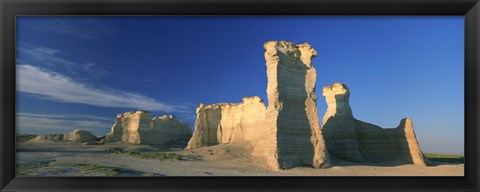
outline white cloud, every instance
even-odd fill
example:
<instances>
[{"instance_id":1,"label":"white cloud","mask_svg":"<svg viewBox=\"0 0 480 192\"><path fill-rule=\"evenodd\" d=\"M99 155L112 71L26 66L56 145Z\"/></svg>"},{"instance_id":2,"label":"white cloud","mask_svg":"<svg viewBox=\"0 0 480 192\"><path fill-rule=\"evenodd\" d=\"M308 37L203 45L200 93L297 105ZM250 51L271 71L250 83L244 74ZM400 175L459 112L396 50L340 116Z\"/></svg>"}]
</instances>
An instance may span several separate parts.
<instances>
[{"instance_id":1,"label":"white cloud","mask_svg":"<svg viewBox=\"0 0 480 192\"><path fill-rule=\"evenodd\" d=\"M40 117L55 118L63 118L66 116L59 115L43 114L26 113L17 113L18 116L36 117Z\"/></svg>"},{"instance_id":2,"label":"white cloud","mask_svg":"<svg viewBox=\"0 0 480 192\"><path fill-rule=\"evenodd\" d=\"M26 29L34 30L35 31L52 33L69 36L76 37L84 39L91 40L95 39L94 35L98 31L94 28L96 27L85 28L81 28L76 26L72 24L67 23L68 20L64 20L59 18L52 18L54 19L45 18L45 19L32 22L31 21L29 25L22 26ZM87 23L88 21L89 20L85 20L85 24L90 24L92 23Z\"/></svg>"},{"instance_id":3,"label":"white cloud","mask_svg":"<svg viewBox=\"0 0 480 192\"><path fill-rule=\"evenodd\" d=\"M112 116L111 118L96 116L92 115L78 114L60 115L56 114L42 114L32 113L21 112L17 113L17 116L36 117L55 118L75 119L92 119L96 120L113 121L115 117L116 116Z\"/></svg>"},{"instance_id":4,"label":"white cloud","mask_svg":"<svg viewBox=\"0 0 480 192\"><path fill-rule=\"evenodd\" d=\"M55 54L59 52L59 50L55 49L48 48L44 47L37 47L39 48L35 48L34 51L39 52L45 53L46 54L51 55Z\"/></svg>"},{"instance_id":5,"label":"white cloud","mask_svg":"<svg viewBox=\"0 0 480 192\"><path fill-rule=\"evenodd\" d=\"M112 125L111 123L103 122L101 121L85 120L57 119L45 117L17 116L17 133L22 133L45 134L61 134L70 132L75 129L80 129L89 131L94 134L99 135L107 133Z\"/></svg>"},{"instance_id":6,"label":"white cloud","mask_svg":"<svg viewBox=\"0 0 480 192\"><path fill-rule=\"evenodd\" d=\"M60 17L46 17L39 19L30 20L29 18L20 18L24 20L18 26L20 30L30 30L43 33L48 33L51 35L55 35L59 36L79 38L87 40L94 40L102 37L107 36L118 33L118 30L103 22L101 18L94 18L86 16L78 17L58 16Z\"/></svg>"},{"instance_id":7,"label":"white cloud","mask_svg":"<svg viewBox=\"0 0 480 192\"><path fill-rule=\"evenodd\" d=\"M143 81L151 83L156 82L158 82L158 80L154 79L143 79Z\"/></svg>"},{"instance_id":8,"label":"white cloud","mask_svg":"<svg viewBox=\"0 0 480 192\"><path fill-rule=\"evenodd\" d=\"M37 46L26 43L20 43L17 48L17 56L21 58L17 58L17 63L20 62L31 61L35 63L42 64L50 68L56 69L61 68L67 71L71 75L81 78L99 79L108 75L107 71L98 67L95 63L91 62L75 62L71 60L61 57L62 52L57 49L41 46Z\"/></svg>"},{"instance_id":9,"label":"white cloud","mask_svg":"<svg viewBox=\"0 0 480 192\"><path fill-rule=\"evenodd\" d=\"M67 67L71 67L72 66L76 64L72 61L71 61L61 58L57 56L60 52L59 50L45 47L37 47L32 45L26 44L20 44L17 49L17 51L20 55L24 54L30 58L36 61L46 65L49 66L59 65ZM24 59L26 58L21 57Z\"/></svg>"},{"instance_id":10,"label":"white cloud","mask_svg":"<svg viewBox=\"0 0 480 192\"><path fill-rule=\"evenodd\" d=\"M58 101L70 103L78 103L96 106L139 109L153 111L176 112L186 111L187 107L183 106L175 106L166 104L159 102L154 99L137 93L133 93L105 88L97 88L89 86L86 84L78 82L66 76L56 73L52 71L29 65L17 65L17 91L39 95L45 98Z\"/></svg>"}]
</instances>

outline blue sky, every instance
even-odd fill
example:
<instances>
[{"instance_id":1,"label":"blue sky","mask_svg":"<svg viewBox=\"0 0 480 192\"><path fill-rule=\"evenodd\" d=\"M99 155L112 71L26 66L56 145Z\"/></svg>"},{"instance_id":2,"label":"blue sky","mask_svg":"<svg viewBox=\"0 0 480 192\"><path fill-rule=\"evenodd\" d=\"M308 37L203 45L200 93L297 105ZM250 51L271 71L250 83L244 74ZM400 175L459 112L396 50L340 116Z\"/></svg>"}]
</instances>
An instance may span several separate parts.
<instances>
[{"instance_id":1,"label":"blue sky","mask_svg":"<svg viewBox=\"0 0 480 192\"><path fill-rule=\"evenodd\" d=\"M337 82L347 83L351 92L350 102L354 115L357 119L388 128L397 127L401 118L412 117L417 137L423 151L463 154L464 116L464 29L462 16L243 16L184 16L88 17L84 16L68 17L18 16L17 21L17 133L65 133L77 128L88 130L99 136L108 133L117 114L138 109L151 111L153 115L174 114L180 120L194 124L195 110L199 103L240 102L242 97L257 95L266 100L266 86L267 82L263 43L272 40L283 40L299 43L309 42L320 55L312 61L318 72L317 83L319 118L323 117L326 106L320 87Z\"/></svg>"}]
</instances>

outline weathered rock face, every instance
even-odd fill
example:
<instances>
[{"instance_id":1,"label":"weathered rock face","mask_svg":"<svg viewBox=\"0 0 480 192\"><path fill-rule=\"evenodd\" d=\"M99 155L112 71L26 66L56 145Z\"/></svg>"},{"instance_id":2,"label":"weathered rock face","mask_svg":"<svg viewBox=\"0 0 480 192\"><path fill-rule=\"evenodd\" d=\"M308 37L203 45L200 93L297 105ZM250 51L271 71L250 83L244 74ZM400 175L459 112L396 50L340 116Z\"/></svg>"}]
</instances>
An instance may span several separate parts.
<instances>
[{"instance_id":1,"label":"weathered rock face","mask_svg":"<svg viewBox=\"0 0 480 192\"><path fill-rule=\"evenodd\" d=\"M267 130L271 133L267 134L276 138L268 138L269 143L262 143L257 147L267 151L270 166L274 167L287 168L302 165L312 165L315 167L321 167L327 164L328 159L318 120L316 101L317 98L315 89L316 83L316 71L311 62L312 58L318 55L316 52L308 43L297 45L290 42L278 41L271 41L264 44L266 51L265 55L268 81L267 90L268 101L269 105L267 109ZM276 140L276 142L269 142L272 140ZM275 162L274 158L278 158Z\"/></svg>"},{"instance_id":2,"label":"weathered rock face","mask_svg":"<svg viewBox=\"0 0 480 192\"><path fill-rule=\"evenodd\" d=\"M181 144L181 147L185 147L188 141L192 135L192 131L190 125L177 120L175 116L169 115L162 115L164 116L154 117L153 120L153 125L152 127L153 131L150 137L143 137L149 140L162 141L164 142L157 142L160 144L165 143L176 142Z\"/></svg>"},{"instance_id":3,"label":"weathered rock face","mask_svg":"<svg viewBox=\"0 0 480 192\"><path fill-rule=\"evenodd\" d=\"M256 142L261 135L257 133L265 126L265 114L266 108L264 102L257 96L252 97L244 97L242 103L223 103L208 105L201 104L197 109L197 118L195 124L195 130L193 135L188 144L187 149L196 148L204 146L237 142Z\"/></svg>"},{"instance_id":4,"label":"weathered rock face","mask_svg":"<svg viewBox=\"0 0 480 192\"><path fill-rule=\"evenodd\" d=\"M401 120L400 124L397 128L385 129L378 126L360 121L353 117L349 101L350 92L347 86L341 83L334 83L332 86L324 86L323 91L328 107L323 119L322 130L327 148L332 156L341 160L357 162L383 163L388 162L401 164L408 163L412 163L416 165L425 166L429 162L424 156L420 149L413 129L413 125L411 119L407 118Z\"/></svg>"},{"instance_id":5,"label":"weathered rock face","mask_svg":"<svg viewBox=\"0 0 480 192\"><path fill-rule=\"evenodd\" d=\"M64 135L63 138L64 141L69 142L81 143L86 142L92 142L97 140L97 137L89 132L84 130L78 130L78 129Z\"/></svg>"},{"instance_id":6,"label":"weathered rock face","mask_svg":"<svg viewBox=\"0 0 480 192\"><path fill-rule=\"evenodd\" d=\"M359 137L357 129L358 125L356 119L354 119L352 113L349 103L349 97L350 93L346 85L339 83L335 83L332 85L323 87L323 97L324 95L327 103L327 110L323 118L323 123L322 128L324 137L326 141L330 154L333 154L343 159L348 159L354 161L363 161L362 149L360 145Z\"/></svg>"},{"instance_id":7,"label":"weathered rock face","mask_svg":"<svg viewBox=\"0 0 480 192\"><path fill-rule=\"evenodd\" d=\"M414 131L413 124L410 118L404 118L406 119L402 119L398 128L396 128L400 130L400 135L404 134L407 145L408 150L413 164L421 166L425 166L432 163L424 156L424 155L420 148ZM403 155L408 157L408 154Z\"/></svg>"},{"instance_id":8,"label":"weathered rock face","mask_svg":"<svg viewBox=\"0 0 480 192\"><path fill-rule=\"evenodd\" d=\"M101 143L122 142L133 144L149 144L160 145L181 140L188 140L191 136L191 130L188 124L178 121L174 116L166 115L160 117L156 117L152 119L150 113L145 111L136 111L132 112L127 112L123 114L118 114L115 120L115 123L112 127L111 131Z\"/></svg>"},{"instance_id":9,"label":"weathered rock face","mask_svg":"<svg viewBox=\"0 0 480 192\"><path fill-rule=\"evenodd\" d=\"M316 80L316 71L310 60L318 54L308 43L298 45L283 41L271 41L264 44L266 51L265 55L268 79L267 92L269 106L265 108L259 97L244 98L242 103L236 104L223 103L210 105L201 105L197 109L197 117L194 136L189 142L187 149L222 143L241 142L247 142L254 146L252 155L265 160L268 167L275 169L306 165L317 167L324 167L328 165L328 157L318 120L316 101L317 97L315 92Z\"/></svg>"}]
</instances>

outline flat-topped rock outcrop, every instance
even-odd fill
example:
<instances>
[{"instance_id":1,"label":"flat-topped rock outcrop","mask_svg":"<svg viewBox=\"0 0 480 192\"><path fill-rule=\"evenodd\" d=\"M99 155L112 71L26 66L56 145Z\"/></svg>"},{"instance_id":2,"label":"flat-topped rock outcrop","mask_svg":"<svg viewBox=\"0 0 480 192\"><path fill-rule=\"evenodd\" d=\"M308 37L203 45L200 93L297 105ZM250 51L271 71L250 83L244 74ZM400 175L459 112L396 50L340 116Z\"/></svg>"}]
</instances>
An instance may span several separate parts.
<instances>
[{"instance_id":1,"label":"flat-topped rock outcrop","mask_svg":"<svg viewBox=\"0 0 480 192\"><path fill-rule=\"evenodd\" d=\"M195 123L195 130L191 139L190 140L186 149L196 148L204 146L209 146L219 144L224 144L236 142L254 142L260 139L261 134L258 134L259 127L265 127L265 114L266 108L264 102L257 96L253 97L247 97L243 98L241 103L222 103L207 105L201 103L197 110L197 119Z\"/></svg>"},{"instance_id":2,"label":"flat-topped rock outcrop","mask_svg":"<svg viewBox=\"0 0 480 192\"><path fill-rule=\"evenodd\" d=\"M265 106L259 97L244 98L242 103L235 104L223 103L208 105L201 104L197 109L197 118L195 124L195 131L188 145L187 149L223 143L242 142L253 146L252 155L265 160L266 166L272 169L287 168L298 166L328 167L329 163L328 156L318 120L316 101L317 97L315 89L316 83L316 71L311 61L318 53L307 43L298 45L290 42L280 41L271 41L264 44L268 83L267 87L268 107Z\"/></svg>"},{"instance_id":3,"label":"flat-topped rock outcrop","mask_svg":"<svg viewBox=\"0 0 480 192\"><path fill-rule=\"evenodd\" d=\"M381 163L390 162L402 164L409 163L422 166L426 166L429 162L424 156L420 149L413 129L413 125L410 118L405 118L401 120L399 126L395 128L384 129L378 126L358 120L353 117L352 111L349 102L350 93L348 88L345 84L339 83L335 83L331 85L323 87L323 95L325 97L328 108L323 118L322 130L326 145L330 155L341 160L347 161L367 163Z\"/></svg>"},{"instance_id":4,"label":"flat-topped rock outcrop","mask_svg":"<svg viewBox=\"0 0 480 192\"><path fill-rule=\"evenodd\" d=\"M67 142L83 143L84 142L93 142L97 140L97 137L91 133L87 131L83 130L76 129L76 130L64 135L63 140Z\"/></svg>"},{"instance_id":5,"label":"flat-topped rock outcrop","mask_svg":"<svg viewBox=\"0 0 480 192\"><path fill-rule=\"evenodd\" d=\"M80 143L87 142L93 142L97 140L97 137L88 131L76 129L69 133L65 134L53 134L39 135L30 140L26 141L29 143L47 143L66 142Z\"/></svg>"},{"instance_id":6,"label":"flat-topped rock outcrop","mask_svg":"<svg viewBox=\"0 0 480 192\"><path fill-rule=\"evenodd\" d=\"M37 136L25 142L30 143L48 143L59 142L63 142L63 140L64 134L40 134L42 135L37 135Z\"/></svg>"},{"instance_id":7,"label":"flat-topped rock outcrop","mask_svg":"<svg viewBox=\"0 0 480 192\"><path fill-rule=\"evenodd\" d=\"M127 112L122 114L118 114L109 134L100 142L102 143L123 142L133 144L146 144L161 145L176 142L187 141L192 135L189 125L177 120L174 116L166 115L152 118L150 112L138 110L139 111Z\"/></svg>"}]
</instances>

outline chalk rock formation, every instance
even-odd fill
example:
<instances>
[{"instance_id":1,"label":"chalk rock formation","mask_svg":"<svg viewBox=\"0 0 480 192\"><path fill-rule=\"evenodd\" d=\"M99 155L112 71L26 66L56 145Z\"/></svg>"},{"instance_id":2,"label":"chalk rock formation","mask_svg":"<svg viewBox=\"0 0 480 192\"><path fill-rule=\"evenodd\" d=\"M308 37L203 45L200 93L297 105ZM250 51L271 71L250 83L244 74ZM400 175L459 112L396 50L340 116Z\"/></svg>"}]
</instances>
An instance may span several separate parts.
<instances>
[{"instance_id":1,"label":"chalk rock formation","mask_svg":"<svg viewBox=\"0 0 480 192\"><path fill-rule=\"evenodd\" d=\"M67 134L55 134L39 135L32 139L26 142L33 143L45 143L64 142L73 142L77 143L88 142L92 142L97 140L96 136L87 131L77 129Z\"/></svg>"},{"instance_id":2,"label":"chalk rock formation","mask_svg":"<svg viewBox=\"0 0 480 192\"><path fill-rule=\"evenodd\" d=\"M64 135L62 134L48 134L44 135L39 135L25 142L30 143L46 143L61 142L63 141Z\"/></svg>"},{"instance_id":3,"label":"chalk rock formation","mask_svg":"<svg viewBox=\"0 0 480 192\"><path fill-rule=\"evenodd\" d=\"M381 163L390 162L402 164L407 163L411 163L421 166L426 166L429 162L424 156L420 149L413 129L413 125L411 119L407 118L401 120L400 124L397 128L385 129L375 125L357 120L353 116L349 101L350 92L347 86L341 83L335 83L331 85L323 87L323 96L325 96L328 108L323 118L323 122L322 129L325 142L330 154L336 158L347 161L360 162Z\"/></svg>"},{"instance_id":4,"label":"chalk rock formation","mask_svg":"<svg viewBox=\"0 0 480 192\"><path fill-rule=\"evenodd\" d=\"M209 105L200 105L197 109L197 116L194 135L189 142L187 149L222 143L241 142L248 142L254 146L252 155L264 159L268 167L275 169L306 165L317 167L328 167L328 157L318 120L316 101L317 97L315 92L316 80L316 71L312 64L311 59L317 55L316 51L307 43L298 45L290 42L280 41L271 41L264 44L268 79L267 92L269 106L265 108L265 106L259 97L244 98L242 103L236 104L224 103Z\"/></svg>"},{"instance_id":5,"label":"chalk rock formation","mask_svg":"<svg viewBox=\"0 0 480 192\"><path fill-rule=\"evenodd\" d=\"M81 143L86 142L92 142L97 140L97 137L89 132L84 130L79 130L77 129L65 135L64 134L63 139L64 141L69 142Z\"/></svg>"},{"instance_id":6,"label":"chalk rock formation","mask_svg":"<svg viewBox=\"0 0 480 192\"><path fill-rule=\"evenodd\" d=\"M197 110L197 118L195 124L195 130L191 139L190 140L186 149L188 149L219 144L224 144L236 142L254 142L260 139L261 134L258 134L258 130L265 127L265 114L266 108L264 102L257 96L252 97L247 97L243 98L241 103L222 103L207 105L201 103Z\"/></svg>"},{"instance_id":7,"label":"chalk rock formation","mask_svg":"<svg viewBox=\"0 0 480 192\"><path fill-rule=\"evenodd\" d=\"M316 70L312 65L312 58L316 57L317 53L308 43L297 45L291 42L279 41L271 41L264 44L266 50L265 55L268 81L267 90L268 101L269 105L267 109L267 126L266 128L269 132L267 142L260 142L254 153L260 150L267 150L270 167L288 168L300 165L312 165L316 167L326 166L328 159L318 119L316 100L317 98L315 89L316 83Z\"/></svg>"},{"instance_id":8,"label":"chalk rock formation","mask_svg":"<svg viewBox=\"0 0 480 192\"><path fill-rule=\"evenodd\" d=\"M102 143L123 142L133 144L149 144L160 145L183 140L188 140L191 136L191 130L188 124L178 121L174 116L168 115L152 118L150 112L142 111L138 110L133 112L127 112L123 114L118 114L109 134L100 142Z\"/></svg>"}]
</instances>

